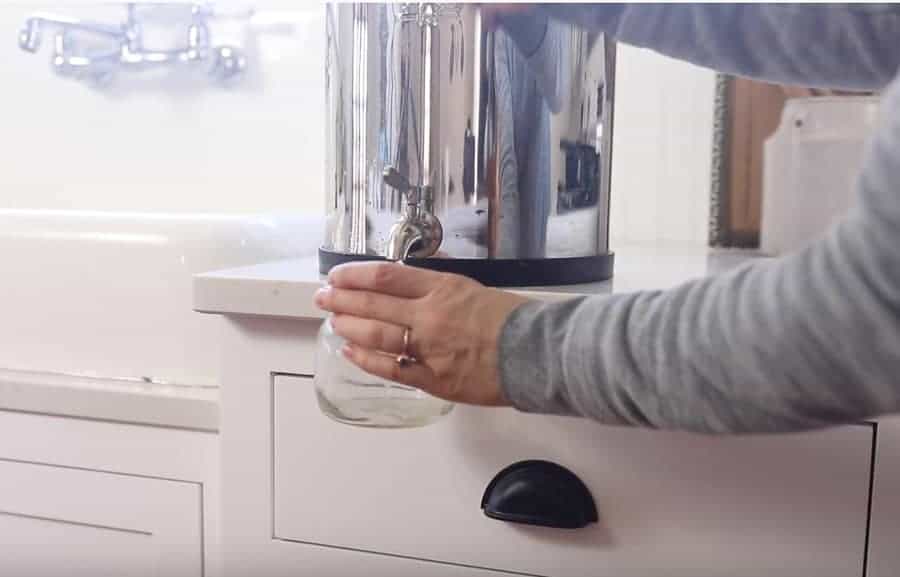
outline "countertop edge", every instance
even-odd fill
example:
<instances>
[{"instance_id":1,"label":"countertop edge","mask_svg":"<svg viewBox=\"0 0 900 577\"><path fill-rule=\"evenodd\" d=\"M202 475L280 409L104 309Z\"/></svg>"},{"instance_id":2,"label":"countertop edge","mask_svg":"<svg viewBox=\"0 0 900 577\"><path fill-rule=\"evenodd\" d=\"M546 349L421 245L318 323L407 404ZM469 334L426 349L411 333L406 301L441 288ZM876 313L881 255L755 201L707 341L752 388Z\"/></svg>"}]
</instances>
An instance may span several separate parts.
<instances>
[{"instance_id":1,"label":"countertop edge","mask_svg":"<svg viewBox=\"0 0 900 577\"><path fill-rule=\"evenodd\" d=\"M218 389L213 387L172 386L139 383L117 379L106 379L26 371L0 370L0 411L20 412L51 416L68 417L133 425L154 426L214 433L219 431L219 412Z\"/></svg>"},{"instance_id":2,"label":"countertop edge","mask_svg":"<svg viewBox=\"0 0 900 577\"><path fill-rule=\"evenodd\" d=\"M318 272L318 261L312 257L302 257L198 274L193 277L193 310L199 313L232 316L249 316L307 320L320 320L326 315L313 304L314 293L327 282ZM604 295L642 290L666 289L697 278L718 274L741 264L766 258L756 252L714 249L699 247L676 248L669 247L621 249L618 254L615 274L611 280L592 284L555 287L512 287L505 290L534 299L553 301L583 296Z\"/></svg>"},{"instance_id":3,"label":"countertop edge","mask_svg":"<svg viewBox=\"0 0 900 577\"><path fill-rule=\"evenodd\" d=\"M313 305L313 295L325 283L320 281L283 282L254 279L220 277L208 275L199 275L194 277L193 286L193 311L204 314L216 314L315 319L324 319L325 313Z\"/></svg>"}]
</instances>

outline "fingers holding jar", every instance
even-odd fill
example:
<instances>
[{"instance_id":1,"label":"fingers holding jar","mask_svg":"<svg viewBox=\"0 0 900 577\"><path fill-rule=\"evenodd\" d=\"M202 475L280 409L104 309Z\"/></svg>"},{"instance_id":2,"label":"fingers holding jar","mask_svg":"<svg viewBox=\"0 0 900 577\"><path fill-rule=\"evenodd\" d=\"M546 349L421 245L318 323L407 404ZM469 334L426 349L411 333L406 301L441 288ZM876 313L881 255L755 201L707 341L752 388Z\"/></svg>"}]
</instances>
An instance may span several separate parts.
<instances>
[{"instance_id":1,"label":"fingers holding jar","mask_svg":"<svg viewBox=\"0 0 900 577\"><path fill-rule=\"evenodd\" d=\"M411 335L407 339L408 343L404 344L405 327L395 324L348 314L336 314L332 319L332 324L335 332L340 336L359 347L394 355L398 355L405 352L415 357L417 352L413 349Z\"/></svg>"},{"instance_id":2,"label":"fingers holding jar","mask_svg":"<svg viewBox=\"0 0 900 577\"><path fill-rule=\"evenodd\" d=\"M335 268L329 276L330 288L318 292L315 299L317 306L334 314L332 322L335 332L349 342L344 355L363 370L390 380L417 387L437 397L457 402L484 405L505 405L500 385L498 350L499 335L507 318L525 299L514 294L487 288L467 278L390 263L356 263Z\"/></svg>"}]
</instances>

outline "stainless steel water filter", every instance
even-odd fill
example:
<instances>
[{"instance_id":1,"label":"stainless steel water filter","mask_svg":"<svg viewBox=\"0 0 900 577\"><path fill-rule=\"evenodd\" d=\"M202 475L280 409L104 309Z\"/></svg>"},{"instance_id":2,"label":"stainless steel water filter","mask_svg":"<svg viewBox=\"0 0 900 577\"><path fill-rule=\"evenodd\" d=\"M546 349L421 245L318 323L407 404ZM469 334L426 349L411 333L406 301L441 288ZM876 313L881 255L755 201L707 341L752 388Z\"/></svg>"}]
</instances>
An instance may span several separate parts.
<instances>
[{"instance_id":1,"label":"stainless steel water filter","mask_svg":"<svg viewBox=\"0 0 900 577\"><path fill-rule=\"evenodd\" d=\"M580 283L610 278L614 259L608 248L609 197L615 78L615 45L609 38L528 12L494 15L473 4L416 2L412 3L336 3L327 5L326 108L327 227L320 255L320 270L351 260L384 258L467 275L492 285L538 285Z\"/></svg>"}]
</instances>

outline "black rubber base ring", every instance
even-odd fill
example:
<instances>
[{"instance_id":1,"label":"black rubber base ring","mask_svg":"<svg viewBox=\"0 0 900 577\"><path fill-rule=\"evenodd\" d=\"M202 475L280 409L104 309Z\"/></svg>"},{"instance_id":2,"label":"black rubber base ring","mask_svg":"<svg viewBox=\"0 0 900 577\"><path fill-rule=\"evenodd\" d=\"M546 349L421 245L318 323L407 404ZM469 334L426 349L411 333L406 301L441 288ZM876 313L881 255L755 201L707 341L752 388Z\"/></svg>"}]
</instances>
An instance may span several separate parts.
<instances>
[{"instance_id":1,"label":"black rubber base ring","mask_svg":"<svg viewBox=\"0 0 900 577\"><path fill-rule=\"evenodd\" d=\"M614 253L583 257L570 257L539 259L500 259L444 258L408 259L405 264L422 268L466 276L488 286L497 287L526 287L583 284L608 280L613 277ZM319 269L321 274L326 274L335 266L349 262L372 261L384 261L382 257L364 255L339 253L319 248Z\"/></svg>"}]
</instances>

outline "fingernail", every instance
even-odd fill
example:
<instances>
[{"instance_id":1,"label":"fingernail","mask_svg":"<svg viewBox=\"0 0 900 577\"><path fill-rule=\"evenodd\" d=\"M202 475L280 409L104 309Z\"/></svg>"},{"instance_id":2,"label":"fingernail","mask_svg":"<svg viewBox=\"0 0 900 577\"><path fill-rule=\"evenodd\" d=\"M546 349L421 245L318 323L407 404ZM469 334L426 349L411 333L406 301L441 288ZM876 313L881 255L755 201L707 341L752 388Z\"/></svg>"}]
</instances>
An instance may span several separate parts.
<instances>
[{"instance_id":1,"label":"fingernail","mask_svg":"<svg viewBox=\"0 0 900 577\"><path fill-rule=\"evenodd\" d=\"M339 273L341 269L345 268L348 263L343 263L345 264L338 265L332 268L327 274L327 278L329 285L333 285L335 279Z\"/></svg>"},{"instance_id":2,"label":"fingernail","mask_svg":"<svg viewBox=\"0 0 900 577\"><path fill-rule=\"evenodd\" d=\"M341 349L341 353L345 358L352 359L354 353L354 349L352 345L348 344L344 344Z\"/></svg>"},{"instance_id":3,"label":"fingernail","mask_svg":"<svg viewBox=\"0 0 900 577\"><path fill-rule=\"evenodd\" d=\"M331 291L331 286L324 286L316 291L314 295L314 302L319 308L323 308L327 301L328 296Z\"/></svg>"}]
</instances>

